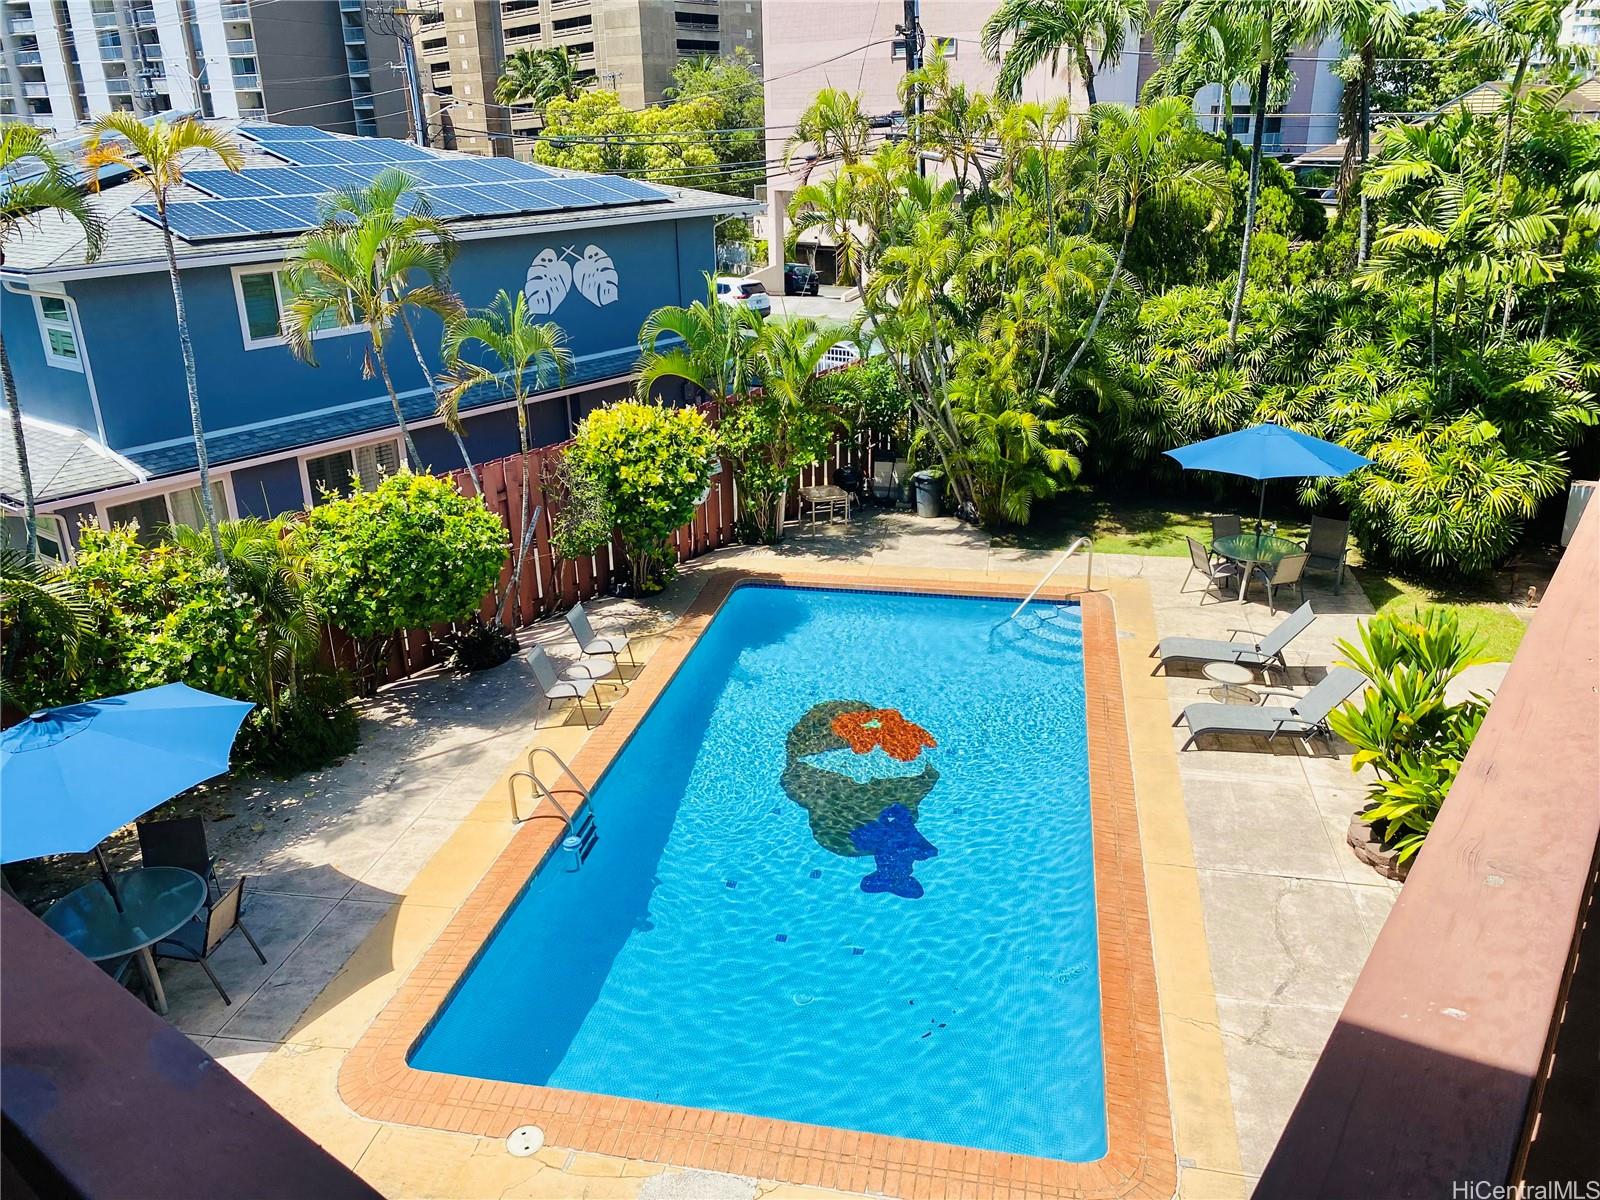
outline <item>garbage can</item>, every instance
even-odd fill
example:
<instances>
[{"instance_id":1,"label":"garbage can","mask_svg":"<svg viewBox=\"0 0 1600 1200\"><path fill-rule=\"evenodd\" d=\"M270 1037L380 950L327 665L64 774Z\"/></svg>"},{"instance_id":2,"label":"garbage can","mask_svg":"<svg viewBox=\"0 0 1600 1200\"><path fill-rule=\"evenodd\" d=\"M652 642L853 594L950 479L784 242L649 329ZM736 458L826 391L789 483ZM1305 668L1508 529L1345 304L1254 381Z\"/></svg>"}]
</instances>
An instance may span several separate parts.
<instances>
[{"instance_id":1,"label":"garbage can","mask_svg":"<svg viewBox=\"0 0 1600 1200\"><path fill-rule=\"evenodd\" d=\"M917 516L922 517L938 517L940 513L940 497L942 489L942 478L934 471L919 471L913 475Z\"/></svg>"}]
</instances>

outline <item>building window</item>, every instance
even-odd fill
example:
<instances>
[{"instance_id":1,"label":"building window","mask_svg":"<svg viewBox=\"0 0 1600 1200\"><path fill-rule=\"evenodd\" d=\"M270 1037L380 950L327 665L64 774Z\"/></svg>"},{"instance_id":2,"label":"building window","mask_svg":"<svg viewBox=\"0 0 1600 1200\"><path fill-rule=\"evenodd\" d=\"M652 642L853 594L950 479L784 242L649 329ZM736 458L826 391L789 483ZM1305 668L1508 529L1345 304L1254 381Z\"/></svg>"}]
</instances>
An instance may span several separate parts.
<instances>
[{"instance_id":1,"label":"building window","mask_svg":"<svg viewBox=\"0 0 1600 1200\"><path fill-rule=\"evenodd\" d=\"M676 43L676 50L679 55L716 55L720 50L720 42L695 39L677 38Z\"/></svg>"},{"instance_id":2,"label":"building window","mask_svg":"<svg viewBox=\"0 0 1600 1200\"><path fill-rule=\"evenodd\" d=\"M83 369L76 329L68 303L62 296L36 295L35 302L46 361L51 366L78 371Z\"/></svg>"},{"instance_id":3,"label":"building window","mask_svg":"<svg viewBox=\"0 0 1600 1200\"><path fill-rule=\"evenodd\" d=\"M326 502L329 493L339 496L347 496L355 490L358 482L361 491L371 491L387 476L395 474L399 467L398 445L394 440L304 459L313 506Z\"/></svg>"},{"instance_id":4,"label":"building window","mask_svg":"<svg viewBox=\"0 0 1600 1200\"><path fill-rule=\"evenodd\" d=\"M106 515L111 525L136 524L140 531L140 540L147 543L166 538L166 528L171 525L183 525L193 528L203 528L205 524L200 502L200 490L197 486L165 494L158 494L123 503L106 506ZM214 508L219 521L230 517L223 483L214 480L211 485Z\"/></svg>"},{"instance_id":5,"label":"building window","mask_svg":"<svg viewBox=\"0 0 1600 1200\"><path fill-rule=\"evenodd\" d=\"M68 559L68 542L64 519L57 515L38 512L36 523L39 552L42 557L64 564ZM24 551L27 545L25 516L7 512L0 515L0 544L9 549Z\"/></svg>"},{"instance_id":6,"label":"building window","mask_svg":"<svg viewBox=\"0 0 1600 1200\"><path fill-rule=\"evenodd\" d=\"M234 269L234 278L242 335L246 349L285 345L281 324L282 314L292 296L282 270L266 267L243 267ZM314 329L314 337L333 336L365 331L366 325L341 326L335 313L327 312L318 317Z\"/></svg>"}]
</instances>

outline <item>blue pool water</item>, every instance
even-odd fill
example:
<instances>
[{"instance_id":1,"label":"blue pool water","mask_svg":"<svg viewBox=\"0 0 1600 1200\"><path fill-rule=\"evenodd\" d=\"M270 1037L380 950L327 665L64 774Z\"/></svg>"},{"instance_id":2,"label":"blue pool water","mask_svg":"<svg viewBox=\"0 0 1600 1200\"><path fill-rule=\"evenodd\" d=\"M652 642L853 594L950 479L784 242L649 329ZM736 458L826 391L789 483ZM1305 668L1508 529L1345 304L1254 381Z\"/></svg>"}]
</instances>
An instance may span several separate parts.
<instances>
[{"instance_id":1,"label":"blue pool water","mask_svg":"<svg viewBox=\"0 0 1600 1200\"><path fill-rule=\"evenodd\" d=\"M743 586L732 594L592 796L600 844L575 874L559 852L540 870L410 1057L413 1067L1071 1160L1099 1158L1106 1144L1081 632L1077 607L1036 605L1048 618L1031 634L1002 623L1014 601Z\"/></svg>"}]
</instances>

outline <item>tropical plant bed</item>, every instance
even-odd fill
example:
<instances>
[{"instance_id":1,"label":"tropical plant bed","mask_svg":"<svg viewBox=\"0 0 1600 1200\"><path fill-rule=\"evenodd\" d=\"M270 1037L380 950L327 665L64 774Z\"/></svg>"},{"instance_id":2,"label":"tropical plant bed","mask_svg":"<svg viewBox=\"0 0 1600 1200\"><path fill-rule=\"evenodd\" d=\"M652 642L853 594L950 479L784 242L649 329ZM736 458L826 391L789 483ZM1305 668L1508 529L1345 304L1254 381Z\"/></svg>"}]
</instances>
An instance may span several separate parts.
<instances>
[{"instance_id":1,"label":"tropical plant bed","mask_svg":"<svg viewBox=\"0 0 1600 1200\"><path fill-rule=\"evenodd\" d=\"M1404 881L1409 872L1411 860L1400 861L1398 849L1387 847L1383 844L1385 833L1376 829L1358 812L1352 816L1347 832L1347 842L1358 859L1386 878L1395 881Z\"/></svg>"}]
</instances>

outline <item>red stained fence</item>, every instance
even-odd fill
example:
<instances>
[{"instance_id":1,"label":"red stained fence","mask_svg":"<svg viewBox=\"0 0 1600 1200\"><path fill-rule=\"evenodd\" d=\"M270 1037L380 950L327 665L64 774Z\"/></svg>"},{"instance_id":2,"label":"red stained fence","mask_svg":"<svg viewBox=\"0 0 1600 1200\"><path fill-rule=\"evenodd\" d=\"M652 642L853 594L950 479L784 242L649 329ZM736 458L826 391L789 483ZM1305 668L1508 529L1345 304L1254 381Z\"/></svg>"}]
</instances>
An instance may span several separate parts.
<instances>
[{"instance_id":1,"label":"red stained fence","mask_svg":"<svg viewBox=\"0 0 1600 1200\"><path fill-rule=\"evenodd\" d=\"M520 581L519 596L507 606L506 622L513 625L520 610L522 625L579 602L611 592L616 576L627 570L618 540L582 560L557 562L551 550L551 523L557 506L544 489L568 442L529 451L527 513L538 516ZM704 501L697 506L693 519L676 531L673 538L679 564L732 543L739 510L730 464L723 460ZM516 550L524 537L521 456L516 455L477 466L485 503L506 524L512 549L495 590L485 597L479 613L485 620L493 618L499 599L510 585ZM446 660L450 652L440 639L454 627L447 623L424 629L406 629L393 640L385 681L393 682ZM824 460L801 471L800 487L831 482L833 469L854 463L870 474L876 447L840 435ZM353 640L341 631L330 630L326 637L328 657L335 666L355 672L355 657ZM463 494L473 494L472 478L464 468L448 475ZM789 495L789 516L798 516L798 496ZM717 408L708 403L700 408L714 422Z\"/></svg>"}]
</instances>

